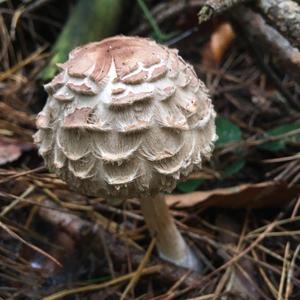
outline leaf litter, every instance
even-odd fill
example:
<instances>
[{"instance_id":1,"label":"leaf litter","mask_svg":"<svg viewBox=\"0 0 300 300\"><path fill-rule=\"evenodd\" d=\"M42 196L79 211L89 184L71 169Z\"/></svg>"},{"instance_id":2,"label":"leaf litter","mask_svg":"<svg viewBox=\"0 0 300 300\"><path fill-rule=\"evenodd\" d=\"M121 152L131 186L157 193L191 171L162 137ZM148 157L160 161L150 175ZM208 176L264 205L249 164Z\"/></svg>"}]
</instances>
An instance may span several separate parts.
<instances>
[{"instance_id":1,"label":"leaf litter","mask_svg":"<svg viewBox=\"0 0 300 300\"><path fill-rule=\"evenodd\" d=\"M0 217L0 298L5 299L154 299L297 299L300 292L299 254L300 250L299 213L300 166L299 149L299 111L291 110L289 103L258 62L229 16L219 16L198 27L197 14L201 0L182 5L181 1L175 0L172 4L149 0L146 20L140 11L125 26L123 33L127 34L134 30L138 34L149 36L152 30L172 38L183 57L192 63L199 76L209 87L218 114L217 127L219 138L212 162L206 164L200 172L191 175L188 181L180 183L175 191L166 197L180 229L205 263L205 274L195 274L168 264L157 258L154 243L146 232L137 199L131 199L115 208L100 198L88 198L70 191L64 183L46 170L32 143L35 116L45 102L45 94L42 90L39 75L46 63L50 53L49 45L58 37L57 27L62 28L70 7L57 1L43 1L27 14L26 7L4 0L0 5L1 38L0 55ZM265 61L280 78L281 88L299 100L300 85L274 65L267 53L263 53ZM150 17L152 23L158 21L154 29L148 23ZM58 8L64 13L57 15Z\"/></svg>"}]
</instances>

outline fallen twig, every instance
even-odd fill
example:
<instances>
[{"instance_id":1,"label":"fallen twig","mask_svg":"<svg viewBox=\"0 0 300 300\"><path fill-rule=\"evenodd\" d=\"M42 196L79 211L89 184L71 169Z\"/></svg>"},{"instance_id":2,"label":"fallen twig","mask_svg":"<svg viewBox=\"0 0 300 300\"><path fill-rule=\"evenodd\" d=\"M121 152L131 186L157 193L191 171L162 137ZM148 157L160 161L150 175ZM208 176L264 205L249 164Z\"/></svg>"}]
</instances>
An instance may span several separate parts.
<instances>
[{"instance_id":1,"label":"fallen twig","mask_svg":"<svg viewBox=\"0 0 300 300\"><path fill-rule=\"evenodd\" d=\"M251 9L241 6L231 12L235 22L239 25L239 28L246 37L252 47L253 51L255 51L256 57L262 60L263 54L270 54L280 68L283 68L287 74L299 81L300 79L300 51L292 46L287 39L286 39L277 31L266 23L262 16L254 12ZM284 97L287 98L290 104L297 109L299 109L299 103L289 92L283 89L281 80L272 72L266 72L268 76L272 75L272 80Z\"/></svg>"},{"instance_id":2,"label":"fallen twig","mask_svg":"<svg viewBox=\"0 0 300 300\"><path fill-rule=\"evenodd\" d=\"M225 0L221 1L217 0L207 0L203 6L202 7L198 14L198 20L199 24L200 24L207 21L213 17L215 15L220 14L238 4L240 4L248 1L250 0Z\"/></svg>"}]
</instances>

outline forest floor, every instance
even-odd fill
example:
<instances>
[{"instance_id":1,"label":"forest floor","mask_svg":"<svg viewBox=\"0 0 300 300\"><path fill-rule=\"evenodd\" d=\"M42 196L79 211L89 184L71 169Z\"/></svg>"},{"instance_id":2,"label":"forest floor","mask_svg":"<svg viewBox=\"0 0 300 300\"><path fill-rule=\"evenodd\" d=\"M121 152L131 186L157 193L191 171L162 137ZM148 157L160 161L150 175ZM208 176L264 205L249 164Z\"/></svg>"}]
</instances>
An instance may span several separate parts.
<instances>
[{"instance_id":1,"label":"forest floor","mask_svg":"<svg viewBox=\"0 0 300 300\"><path fill-rule=\"evenodd\" d=\"M119 10L119 29L110 28L111 33L106 35L120 34L146 36L178 49L181 56L192 65L210 91L217 114L216 124L219 138L211 161L206 163L202 171L181 182L167 200L179 229L204 263L203 274L194 273L169 264L159 259L143 220L138 199L129 199L118 206L113 206L101 198L86 197L70 190L65 183L47 171L31 137L36 131L35 118L48 98L43 88L45 69L51 56L51 49L64 27L72 25L66 22L76 6L75 1L4 1L0 2L0 299L148 299L282 299L300 299L300 196L300 117L299 52L295 45L281 49L271 37L270 44L260 43L258 33L265 30L257 24L249 24L249 20L240 18L235 7L199 25L197 14L204 1L140 1ZM241 8L258 20L266 17L258 7ZM98 20L97 26L101 27L102 20ZM113 7L118 1L110 1ZM82 15L78 22L83 22Z\"/></svg>"}]
</instances>

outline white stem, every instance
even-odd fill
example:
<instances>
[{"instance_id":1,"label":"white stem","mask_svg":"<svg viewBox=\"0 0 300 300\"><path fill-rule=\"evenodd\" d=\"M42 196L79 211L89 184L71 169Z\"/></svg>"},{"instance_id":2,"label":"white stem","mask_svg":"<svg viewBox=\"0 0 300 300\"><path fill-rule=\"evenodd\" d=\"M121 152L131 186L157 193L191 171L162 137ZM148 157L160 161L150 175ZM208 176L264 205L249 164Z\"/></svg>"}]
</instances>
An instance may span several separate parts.
<instances>
[{"instance_id":1,"label":"white stem","mask_svg":"<svg viewBox=\"0 0 300 300\"><path fill-rule=\"evenodd\" d=\"M200 262L186 243L178 230L172 217L163 195L155 196L157 197L140 199L141 207L146 223L152 235L156 236L157 240L157 247L161 258L179 266L194 270L195 271L201 271L202 267Z\"/></svg>"}]
</instances>

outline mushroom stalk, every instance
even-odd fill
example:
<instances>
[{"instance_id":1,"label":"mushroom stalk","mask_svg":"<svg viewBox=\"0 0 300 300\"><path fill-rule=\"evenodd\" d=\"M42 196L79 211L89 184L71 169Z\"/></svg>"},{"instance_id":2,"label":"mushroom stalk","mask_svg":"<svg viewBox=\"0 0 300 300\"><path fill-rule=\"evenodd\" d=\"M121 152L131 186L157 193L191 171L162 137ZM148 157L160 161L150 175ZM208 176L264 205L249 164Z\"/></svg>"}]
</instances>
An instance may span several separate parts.
<instances>
[{"instance_id":1,"label":"mushroom stalk","mask_svg":"<svg viewBox=\"0 0 300 300\"><path fill-rule=\"evenodd\" d=\"M166 203L163 195L157 195L156 197L142 198L140 200L142 212L146 223L152 235L156 236L157 240L157 247L160 257L176 265L196 271L201 271L202 265L190 247L186 243L176 226L173 218Z\"/></svg>"}]
</instances>

